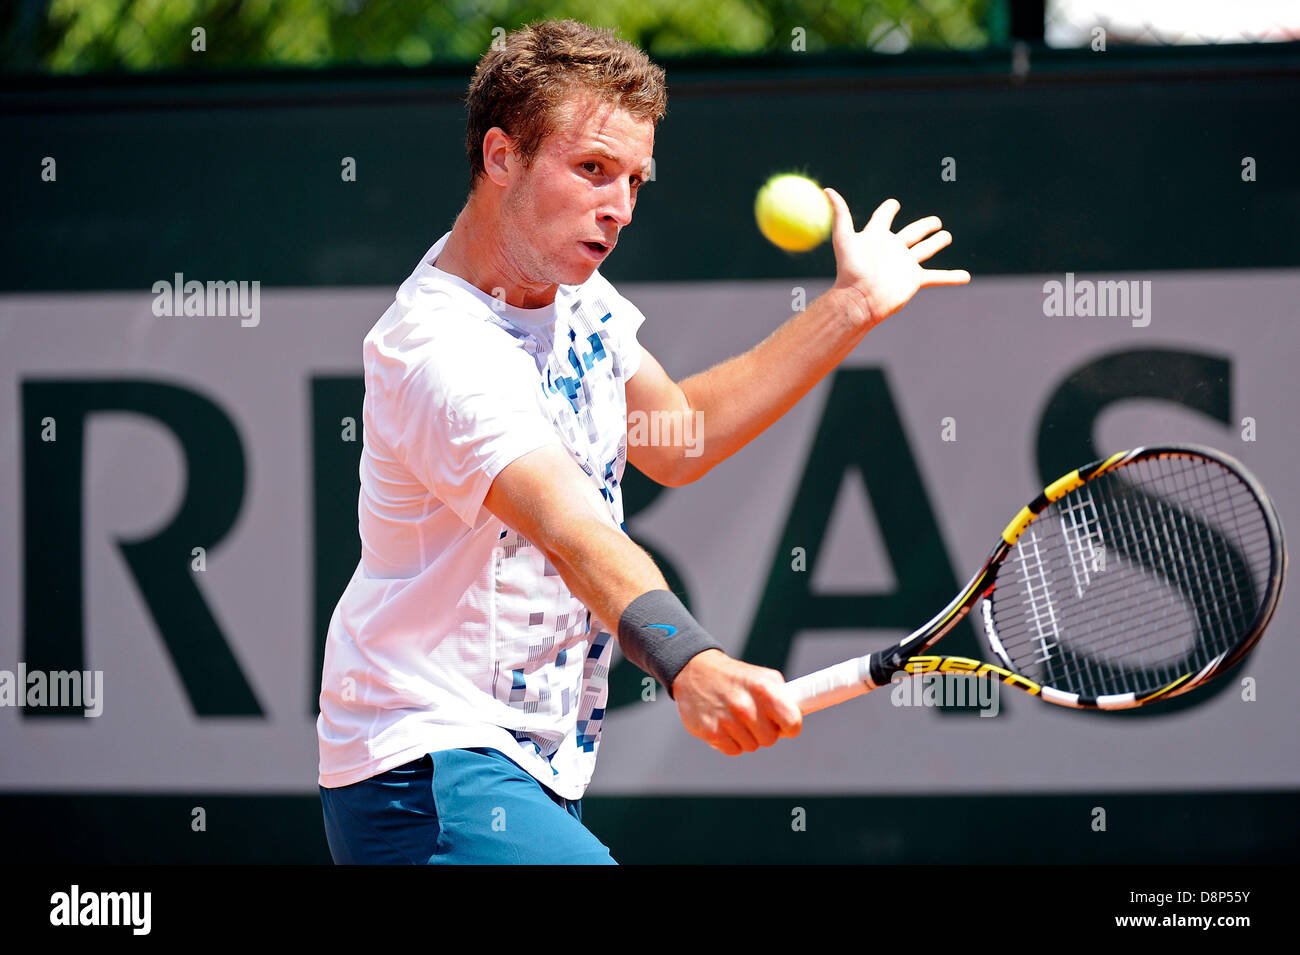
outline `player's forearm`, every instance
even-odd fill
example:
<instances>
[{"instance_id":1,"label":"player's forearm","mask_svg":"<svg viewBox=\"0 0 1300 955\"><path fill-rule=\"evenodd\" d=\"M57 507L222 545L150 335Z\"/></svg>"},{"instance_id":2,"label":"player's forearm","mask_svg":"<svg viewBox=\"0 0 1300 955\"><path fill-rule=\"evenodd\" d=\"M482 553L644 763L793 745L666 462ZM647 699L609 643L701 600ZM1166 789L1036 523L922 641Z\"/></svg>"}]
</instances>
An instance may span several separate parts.
<instances>
[{"instance_id":1,"label":"player's forearm","mask_svg":"<svg viewBox=\"0 0 1300 955\"><path fill-rule=\"evenodd\" d=\"M610 632L615 633L622 613L631 602L648 591L669 589L664 577L648 554L618 528L592 520L570 528L539 545L550 559L571 593L585 604Z\"/></svg>"},{"instance_id":2,"label":"player's forearm","mask_svg":"<svg viewBox=\"0 0 1300 955\"><path fill-rule=\"evenodd\" d=\"M677 469L681 484L697 479L721 461L738 451L783 415L850 353L872 325L862 295L851 288L834 287L750 350L683 381L680 386L691 410L698 414L702 436L697 457L683 455Z\"/></svg>"}]
</instances>

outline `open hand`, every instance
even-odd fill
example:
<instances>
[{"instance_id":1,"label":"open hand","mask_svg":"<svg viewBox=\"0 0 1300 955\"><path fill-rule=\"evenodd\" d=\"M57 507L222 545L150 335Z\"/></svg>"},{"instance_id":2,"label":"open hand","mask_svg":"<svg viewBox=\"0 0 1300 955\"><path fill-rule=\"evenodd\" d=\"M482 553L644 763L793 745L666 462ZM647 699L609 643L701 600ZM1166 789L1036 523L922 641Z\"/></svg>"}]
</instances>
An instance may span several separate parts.
<instances>
[{"instance_id":1,"label":"open hand","mask_svg":"<svg viewBox=\"0 0 1300 955\"><path fill-rule=\"evenodd\" d=\"M834 189L826 188L833 210L832 241L837 264L836 287L853 289L863 296L870 325L875 325L903 307L921 287L966 284L972 279L966 270L937 270L924 268L920 265L952 242L952 235L946 231L938 231L942 224L937 215L916 220L894 234L891 230L894 217L902 206L893 198L880 203L863 230L855 231L851 214L844 199Z\"/></svg>"}]
</instances>

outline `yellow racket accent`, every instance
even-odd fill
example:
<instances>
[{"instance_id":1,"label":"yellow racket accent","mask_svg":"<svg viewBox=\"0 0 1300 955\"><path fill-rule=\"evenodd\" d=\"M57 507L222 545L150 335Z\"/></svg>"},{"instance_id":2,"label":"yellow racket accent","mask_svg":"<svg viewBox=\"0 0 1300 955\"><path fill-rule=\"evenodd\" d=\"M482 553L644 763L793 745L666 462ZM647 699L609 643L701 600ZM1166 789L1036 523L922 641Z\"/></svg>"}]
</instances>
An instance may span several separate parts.
<instances>
[{"instance_id":1,"label":"yellow racket accent","mask_svg":"<svg viewBox=\"0 0 1300 955\"><path fill-rule=\"evenodd\" d=\"M1167 686L1153 693L1141 698L1139 702L1145 702L1156 698L1168 693L1187 681L1193 674L1186 674Z\"/></svg>"},{"instance_id":2,"label":"yellow racket accent","mask_svg":"<svg viewBox=\"0 0 1300 955\"><path fill-rule=\"evenodd\" d=\"M1121 451L1111 456L1090 475L1090 479L1106 472L1112 468L1122 460L1126 459L1134 453L1133 451Z\"/></svg>"},{"instance_id":3,"label":"yellow racket accent","mask_svg":"<svg viewBox=\"0 0 1300 955\"><path fill-rule=\"evenodd\" d=\"M1044 490L1044 495L1049 502L1055 502L1069 492L1083 485L1084 481L1080 478L1078 469L1052 483Z\"/></svg>"},{"instance_id":4,"label":"yellow racket accent","mask_svg":"<svg viewBox=\"0 0 1300 955\"><path fill-rule=\"evenodd\" d=\"M1006 527L1002 533L1003 540L1008 544L1014 544L1020 535L1036 515L1026 505Z\"/></svg>"}]
</instances>

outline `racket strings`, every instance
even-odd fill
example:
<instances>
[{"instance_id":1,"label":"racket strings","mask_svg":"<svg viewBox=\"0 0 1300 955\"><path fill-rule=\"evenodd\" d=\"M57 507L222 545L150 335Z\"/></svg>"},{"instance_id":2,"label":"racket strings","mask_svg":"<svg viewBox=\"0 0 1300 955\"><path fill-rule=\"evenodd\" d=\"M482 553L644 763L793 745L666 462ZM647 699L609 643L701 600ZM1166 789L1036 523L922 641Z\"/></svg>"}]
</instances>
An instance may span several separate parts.
<instances>
[{"instance_id":1,"label":"racket strings","mask_svg":"<svg viewBox=\"0 0 1300 955\"><path fill-rule=\"evenodd\" d=\"M1217 545L1200 524L1188 520L1185 508L1170 510L1162 501L1127 495L1120 498L1130 513L1137 512L1129 524L1142 532L1131 552L1137 562L1155 573L1170 586L1165 599L1178 598L1165 607L1157 600L1153 609L1165 611L1155 621L1166 638L1160 642L1157 634L1136 633L1156 649L1164 648L1165 666L1152 666L1149 660L1142 660L1156 682L1165 685L1180 675L1173 667L1187 671L1193 664L1209 661L1214 651L1228 648L1243 621L1232 618L1246 616L1254 608L1246 606L1249 582L1243 587L1240 561L1231 560L1232 552ZM1188 640L1200 640L1200 659L1190 658L1186 652L1170 655L1168 644L1183 650ZM1181 601L1190 604L1191 617L1185 630L1168 624L1179 619ZM1186 499L1186 480L1174 483ZM1113 642L1096 644L1101 651L1113 650ZM1212 558L1227 554L1227 561ZM1200 581L1209 581L1209 587L1199 586Z\"/></svg>"},{"instance_id":2,"label":"racket strings","mask_svg":"<svg viewBox=\"0 0 1300 955\"><path fill-rule=\"evenodd\" d=\"M1085 692L1108 691L1126 675L1111 659L1119 646L1137 637L1143 639L1144 657L1132 662L1148 671L1148 679L1165 686L1195 663L1212 660L1212 650L1231 646L1234 624L1229 615L1242 612L1240 573L1232 575L1238 579L1230 587L1223 574L1224 562L1209 560L1209 554L1224 551L1212 545L1203 526L1187 520L1185 508L1171 509L1162 501L1142 496L1124 495L1117 498L1126 508L1129 528L1136 530L1134 546L1127 549L1139 564L1156 573L1167 585L1164 601L1156 600L1152 606L1157 613L1157 632L1125 632L1120 629L1112 640L1094 639L1088 652L1104 654L1112 666L1086 668L1084 674L1093 678L1092 685L1084 684ZM1225 607L1214 600L1215 590L1199 585L1204 578L1218 583L1219 595L1229 597ZM1168 625L1188 609L1179 603L1190 604L1191 620L1183 619L1184 627ZM1199 640L1202 653L1199 662L1188 651L1188 641ZM1175 485L1187 498L1185 481L1175 481ZM1133 617L1132 610L1121 605L1119 609ZM1199 565L1206 577L1199 576L1193 564ZM1130 618L1129 625L1142 621Z\"/></svg>"},{"instance_id":3,"label":"racket strings","mask_svg":"<svg viewBox=\"0 0 1300 955\"><path fill-rule=\"evenodd\" d=\"M1235 473L1213 461L1187 456L1142 459L1087 483L1051 505L1024 531L997 576L991 615L1011 666L1035 681L1087 697L1155 691L1231 652L1250 631L1266 591L1272 546L1268 524L1254 495Z\"/></svg>"}]
</instances>

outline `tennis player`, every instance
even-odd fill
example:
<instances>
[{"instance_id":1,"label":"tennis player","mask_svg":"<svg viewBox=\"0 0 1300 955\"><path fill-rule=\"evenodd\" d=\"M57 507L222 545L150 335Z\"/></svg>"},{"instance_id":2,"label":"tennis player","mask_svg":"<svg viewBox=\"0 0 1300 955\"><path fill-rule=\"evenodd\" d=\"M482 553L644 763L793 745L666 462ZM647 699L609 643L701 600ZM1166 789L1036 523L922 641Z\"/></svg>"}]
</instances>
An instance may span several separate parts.
<instances>
[{"instance_id":1,"label":"tennis player","mask_svg":"<svg viewBox=\"0 0 1300 955\"><path fill-rule=\"evenodd\" d=\"M837 277L834 287L748 352L678 384L636 340L644 316L598 272L628 226L651 163L655 129L666 108L665 74L640 51L607 33L567 20L519 29L480 60L468 92L469 196L452 229L428 250L364 342L364 436L359 507L362 558L330 621L320 700L320 790L330 851L338 863L611 863L608 849L581 823L581 799L596 765L613 645L667 689L687 730L724 754L739 755L799 734L802 719L778 672L732 659L671 592L651 558L624 533L620 481L627 461L663 485L693 482L761 433L839 363L873 326L906 303L921 286L969 282L967 273L926 271L918 264L952 241L933 216L891 234L897 202L886 201L859 233L842 198L832 191ZM697 446L627 442L630 414L695 415Z\"/></svg>"}]
</instances>

